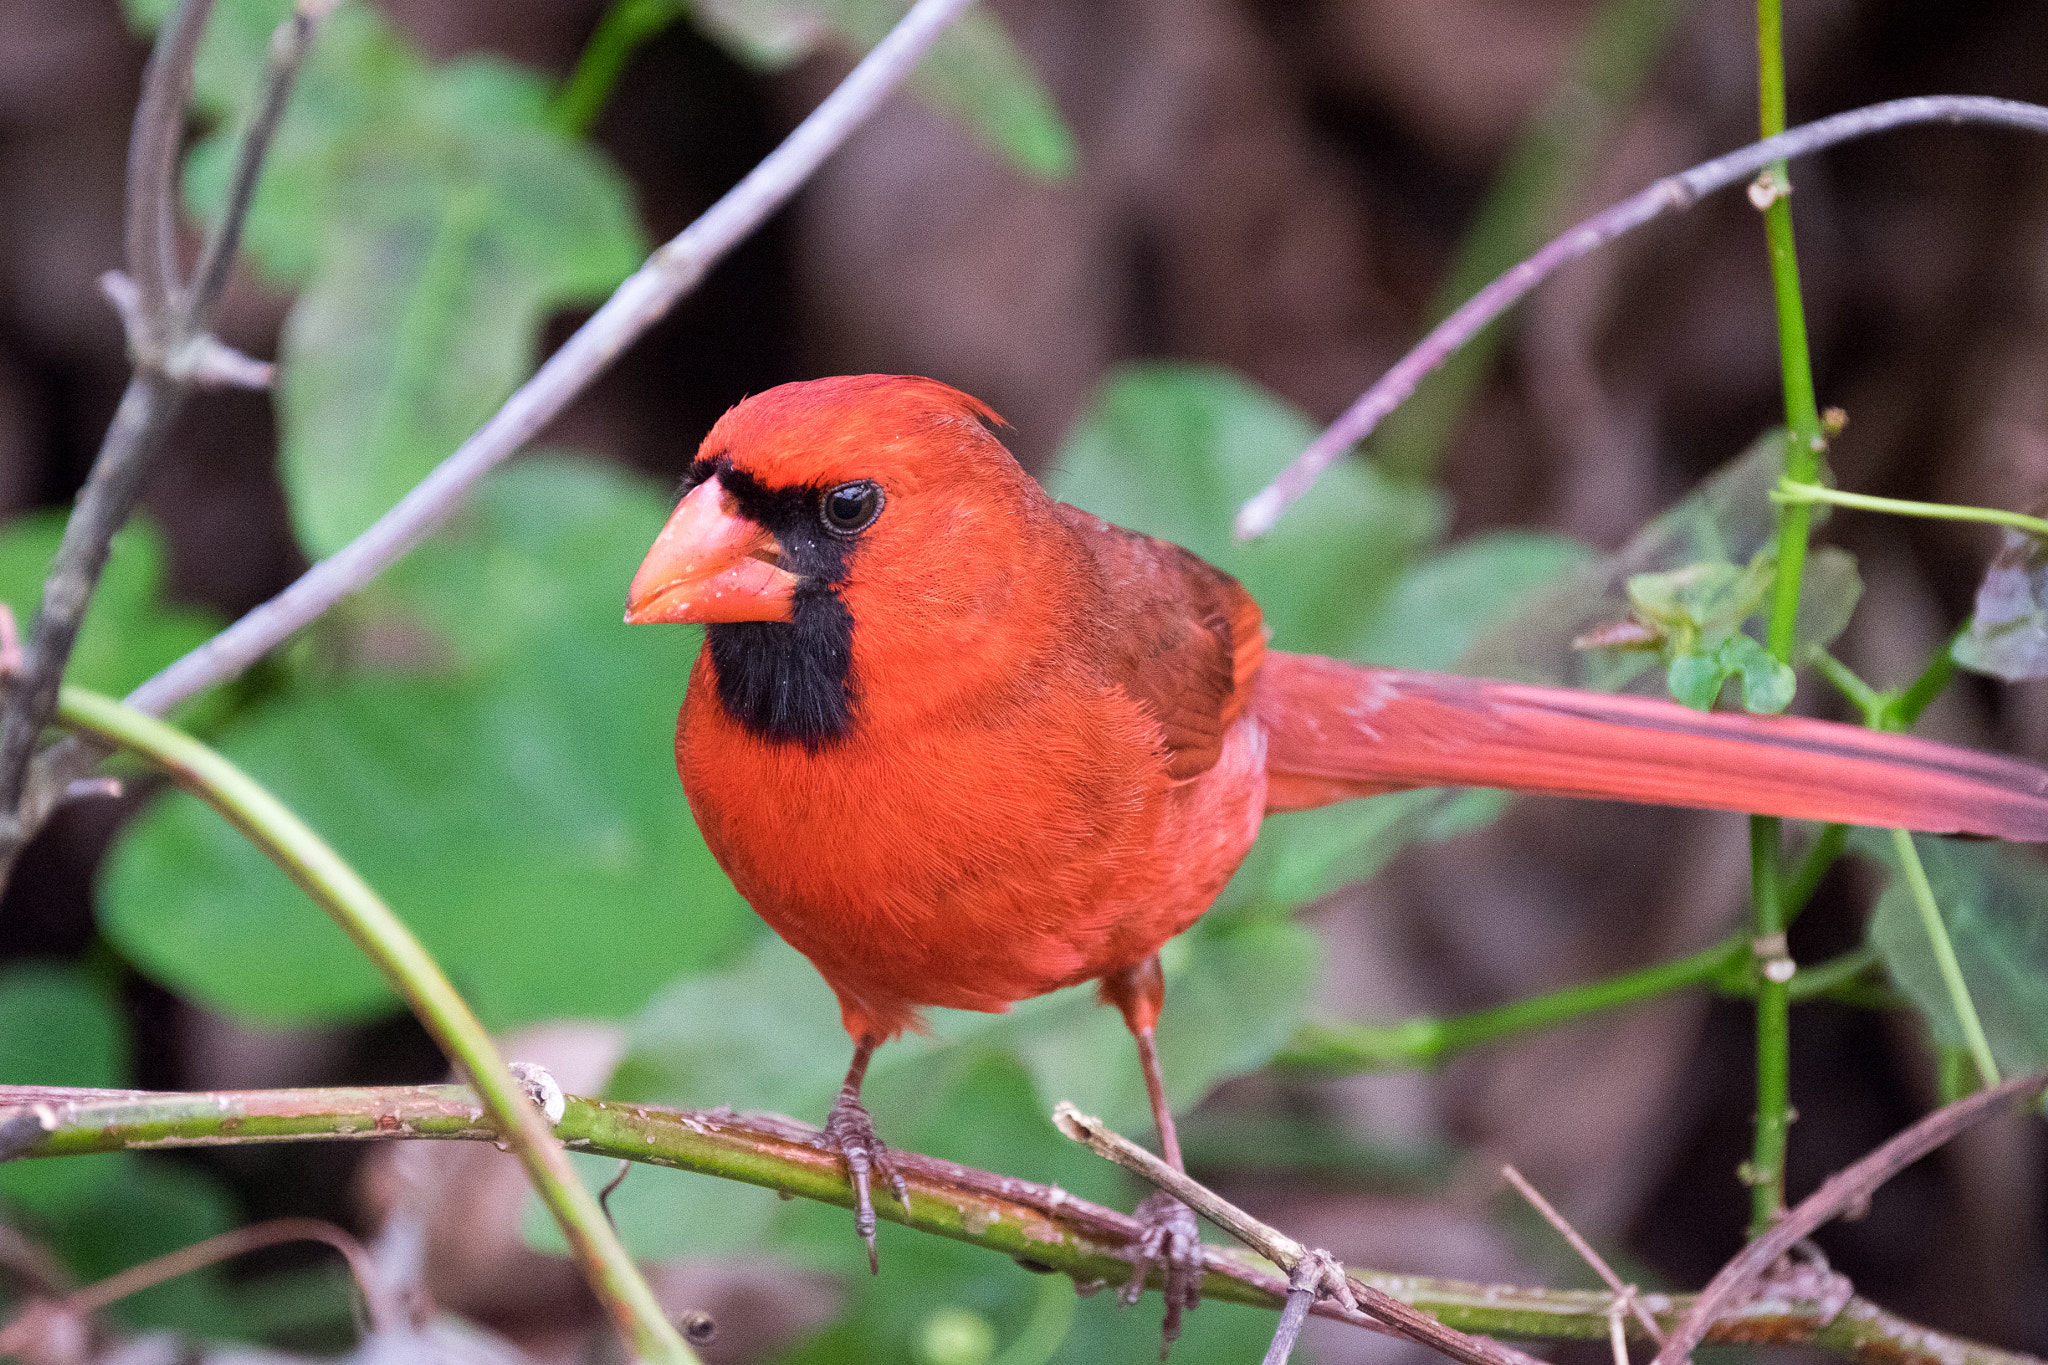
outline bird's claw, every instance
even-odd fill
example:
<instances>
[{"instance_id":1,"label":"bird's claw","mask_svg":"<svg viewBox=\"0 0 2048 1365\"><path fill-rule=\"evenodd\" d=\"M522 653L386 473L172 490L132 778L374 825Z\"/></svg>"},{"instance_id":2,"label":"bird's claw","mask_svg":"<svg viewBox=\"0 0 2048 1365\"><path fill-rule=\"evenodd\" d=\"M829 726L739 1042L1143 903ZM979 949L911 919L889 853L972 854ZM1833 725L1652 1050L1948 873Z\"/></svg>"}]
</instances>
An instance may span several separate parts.
<instances>
[{"instance_id":1,"label":"bird's claw","mask_svg":"<svg viewBox=\"0 0 2048 1365\"><path fill-rule=\"evenodd\" d=\"M909 1198L906 1182L891 1160L887 1148L876 1135L872 1118L858 1100L843 1094L830 1109L824 1128L821 1146L838 1154L844 1162L855 1193L856 1231L866 1245L871 1273L879 1273L875 1234L877 1220L871 1196L871 1179L877 1173L885 1180L902 1207L908 1212Z\"/></svg>"},{"instance_id":2,"label":"bird's claw","mask_svg":"<svg viewBox=\"0 0 2048 1365\"><path fill-rule=\"evenodd\" d=\"M1133 1214L1145 1228L1130 1247L1135 1269L1119 1296L1122 1303L1132 1306L1141 1297L1151 1270L1157 1265L1164 1275L1165 1316L1162 1328L1161 1360L1180 1333L1182 1313L1198 1305L1204 1263L1200 1230L1193 1209L1162 1190L1147 1197Z\"/></svg>"}]
</instances>

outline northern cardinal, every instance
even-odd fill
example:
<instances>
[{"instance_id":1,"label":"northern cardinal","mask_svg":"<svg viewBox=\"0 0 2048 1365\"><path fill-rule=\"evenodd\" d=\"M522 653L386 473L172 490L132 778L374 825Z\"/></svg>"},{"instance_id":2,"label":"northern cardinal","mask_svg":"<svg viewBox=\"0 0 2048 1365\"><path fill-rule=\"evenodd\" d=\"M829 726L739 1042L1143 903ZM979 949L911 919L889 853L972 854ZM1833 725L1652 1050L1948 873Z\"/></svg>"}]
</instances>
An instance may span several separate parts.
<instances>
[{"instance_id":1,"label":"northern cardinal","mask_svg":"<svg viewBox=\"0 0 2048 1365\"><path fill-rule=\"evenodd\" d=\"M858 375L783 385L741 402L713 426L686 475L682 499L631 583L627 621L707 624L679 721L675 755L690 805L712 853L754 910L815 965L837 996L855 1055L824 1132L846 1163L857 1198L857 1229L875 1260L870 1175L881 1174L908 1203L858 1095L872 1052L935 1006L999 1012L1022 999L1094 979L1134 1033L1165 1157L1181 1165L1153 1038L1163 993L1156 952L1205 911L1252 845L1264 815L1412 787L1481 786L2027 840L2048 839L2048 772L2019 761L1833 723L1695 712L1672 703L1378 668L1268 650L1258 606L1234 579L1188 552L1053 501L1004 448L988 406L935 380ZM1167 1268L1169 1335L1199 1276L1199 1238L1185 1206L1153 1198L1132 1291L1156 1262Z\"/></svg>"}]
</instances>

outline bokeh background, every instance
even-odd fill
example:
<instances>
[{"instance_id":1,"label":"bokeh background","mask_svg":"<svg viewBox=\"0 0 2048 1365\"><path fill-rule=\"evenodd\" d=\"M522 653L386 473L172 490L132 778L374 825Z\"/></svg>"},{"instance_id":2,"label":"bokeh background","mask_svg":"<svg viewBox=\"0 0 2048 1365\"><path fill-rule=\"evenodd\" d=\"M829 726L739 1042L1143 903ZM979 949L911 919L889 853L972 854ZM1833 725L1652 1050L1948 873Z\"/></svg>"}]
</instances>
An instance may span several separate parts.
<instances>
[{"instance_id":1,"label":"bokeh background","mask_svg":"<svg viewBox=\"0 0 2048 1365\"><path fill-rule=\"evenodd\" d=\"M1048 175L994 149L957 115L902 96L563 417L544 439L671 482L716 414L743 395L795 377L854 371L930 373L986 398L1012 422L1017 456L1047 471L1112 375L1138 361L1230 369L1317 424L1336 415L1454 298L1552 228L1755 135L1754 15L1732 0L1004 0L993 7L1072 133L1071 167ZM1499 1190L1498 1163L1512 1160L1632 1277L1668 1288L1698 1284L1740 1243L1751 1098L1748 1007L1698 992L1408 1073L1318 1081L1264 1070L1223 1084L1193 1122L1202 1174L1282 1228L1355 1264L1484 1280L1582 1283L1585 1273ZM1608 552L1776 420L1778 367L1760 224L1740 194L1726 194L1609 248L1544 285L1457 383L1432 387L1374 448L1383 468L1448 495L1447 540L1538 529ZM1894 496L2031 507L2048 481L2048 148L2012 133L1923 128L1848 147L1795 167L1795 208L1821 397L1851 417L1830 458L1844 486ZM1321 898L1303 913L1324 952L1314 1011L1383 1022L1495 1003L1701 948L1739 924L1748 872L1740 819L1526 799L1484 830L1406 849L1375 879ZM0 517L64 506L84 475L127 374L120 332L94 281L119 263L123 158L146 45L110 0L0 3ZM33 846L0 904L0 961L84 973L117 1004L107 1066L152 1089L421 1080L441 1071L430 1044L390 1010L286 1029L181 995L95 927L95 869L151 789L66 811ZM1932 1324L2038 1352L2048 1348L2048 1162L2037 1121L1992 1122L1894 1183L1865 1218L1821 1238L1861 1293ZM304 1148L165 1159L237 1219L315 1211L371 1233L413 1161L438 1161L434 1294L545 1357L573 1356L596 1315L566 1270L520 1247L516 1193L489 1157ZM747 170L850 66L839 42L771 71L692 22L672 23L631 55L590 136L626 179L647 238L671 236ZM2048 8L2021 0L1804 0L1788 8L1793 121L1900 95L1952 91L2048 102ZM187 406L146 495L172 600L229 619L282 588L307 563L278 473L276 420L265 395L202 395ZM1912 1015L1813 1003L1795 1015L1791 1187L1802 1193L1935 1101L1934 1056ZM1838 653L1875 682L1902 682L1967 612L1993 533L1838 515L1827 533L1860 562L1866 594ZM701 1258L663 1279L675 1303L708 1305L727 1329L708 1359L852 1358L853 1338L811 1337L845 1307L852 1253L837 1273L760 1256ZM556 80L570 72L604 11L597 0L387 0L380 13L434 63L489 53ZM2048 698L1967 678L1929 714L1924 733L2048 760ZM1833 874L1791 941L1803 962L1858 943L1875 878L1852 864ZM252 355L276 355L294 291L247 269L231 287L219 330ZM528 1050L597 1085L620 1050L617 1036L584 1023L528 1039ZM1230 1136L1277 1117L1313 1139L1298 1160L1255 1163ZM1313 1328L1306 1348L1319 1360L1387 1359L1401 1347ZM243 1288L310 1263L281 1254L228 1278ZM909 1238L885 1244L885 1273L914 1274ZM363 650L386 661L409 645L373 631ZM545 323L544 347L581 320L572 308ZM1842 714L1813 684L1799 708Z\"/></svg>"}]
</instances>

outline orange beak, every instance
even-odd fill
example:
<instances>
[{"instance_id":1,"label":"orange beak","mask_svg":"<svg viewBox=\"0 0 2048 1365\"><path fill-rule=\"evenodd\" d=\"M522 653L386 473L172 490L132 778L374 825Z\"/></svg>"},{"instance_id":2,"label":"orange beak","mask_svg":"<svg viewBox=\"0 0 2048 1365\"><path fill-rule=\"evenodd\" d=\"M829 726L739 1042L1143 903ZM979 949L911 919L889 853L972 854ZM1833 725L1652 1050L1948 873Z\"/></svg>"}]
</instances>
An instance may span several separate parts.
<instances>
[{"instance_id":1,"label":"orange beak","mask_svg":"<svg viewBox=\"0 0 2048 1365\"><path fill-rule=\"evenodd\" d=\"M767 530L739 513L716 476L697 486L683 499L657 538L631 583L625 620L629 623L708 623L790 620L797 578L780 566L781 547Z\"/></svg>"}]
</instances>

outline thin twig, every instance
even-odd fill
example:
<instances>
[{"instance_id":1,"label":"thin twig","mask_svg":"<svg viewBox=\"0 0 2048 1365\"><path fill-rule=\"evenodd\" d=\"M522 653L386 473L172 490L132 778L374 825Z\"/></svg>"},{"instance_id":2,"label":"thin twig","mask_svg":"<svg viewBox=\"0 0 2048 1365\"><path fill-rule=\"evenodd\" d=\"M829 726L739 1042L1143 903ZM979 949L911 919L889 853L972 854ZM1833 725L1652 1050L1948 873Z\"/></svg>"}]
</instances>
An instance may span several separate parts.
<instances>
[{"instance_id":1,"label":"thin twig","mask_svg":"<svg viewBox=\"0 0 2048 1365\"><path fill-rule=\"evenodd\" d=\"M0 1086L0 1127L20 1118L33 1137L19 1152L39 1159L100 1152L294 1141L499 1140L474 1091L465 1085L178 1093ZM1133 1217L1047 1186L901 1150L895 1153L912 1196L908 1210L884 1200L880 1217L1064 1274L1086 1288L1121 1284L1133 1272L1127 1249L1145 1230ZM751 1184L783 1194L851 1208L853 1197L842 1164L820 1146L818 1129L778 1116L609 1103L569 1096L557 1135L573 1150ZM1808 1298L1793 1286L1750 1300L1716 1316L1709 1343L1808 1344L1863 1365L2044 1365L2038 1359L1934 1331L1854 1296L1845 1305ZM1604 1340L1616 1299L1609 1292L1521 1288L1355 1269L1349 1274L1433 1315L1470 1330L1558 1340ZM1283 1306L1289 1282L1235 1247L1205 1246L1203 1297L1275 1310ZM1640 1296L1654 1318L1673 1326L1692 1298L1655 1292ZM1325 1301L1312 1314L1386 1334L1392 1329Z\"/></svg>"},{"instance_id":2,"label":"thin twig","mask_svg":"<svg viewBox=\"0 0 2048 1365\"><path fill-rule=\"evenodd\" d=\"M197 44L213 0L185 0L158 35L131 137L126 228L128 275L110 274L102 281L123 322L134 372L66 526L17 675L0 704L0 883L18 854L94 758L71 745L57 760L37 762L36 747L55 710L59 686L115 535L127 520L172 421L192 387L265 386L270 368L223 345L209 331L274 128L317 26L333 0L305 0L278 32L253 120L240 141L228 209L203 248L198 277L189 291L177 279L174 203L177 161Z\"/></svg>"},{"instance_id":3,"label":"thin twig","mask_svg":"<svg viewBox=\"0 0 2048 1365\"><path fill-rule=\"evenodd\" d=\"M1512 1164L1502 1166L1503 1175L1525 1199L1596 1273L1617 1297L1618 1304L1625 1302L1650 1337L1661 1345L1664 1339L1663 1331L1640 1301L1634 1286L1625 1284L1591 1245Z\"/></svg>"},{"instance_id":4,"label":"thin twig","mask_svg":"<svg viewBox=\"0 0 2048 1365\"><path fill-rule=\"evenodd\" d=\"M1956 1015L1982 1086L1996 1087L2002 1079L1924 867L1910 831L1897 829L1891 831L1894 853L1934 955L1952 1009Z\"/></svg>"},{"instance_id":5,"label":"thin twig","mask_svg":"<svg viewBox=\"0 0 2048 1365\"><path fill-rule=\"evenodd\" d=\"M128 1296L215 1263L267 1247L299 1241L315 1241L330 1246L342 1255L363 1296L372 1333L395 1325L401 1316L381 1295L375 1264L360 1241L330 1221L296 1217L267 1221L224 1233L137 1265L77 1291L64 1300L65 1307L80 1314L96 1312Z\"/></svg>"},{"instance_id":6,"label":"thin twig","mask_svg":"<svg viewBox=\"0 0 2048 1365\"><path fill-rule=\"evenodd\" d=\"M184 134L184 111L190 93L195 56L215 0L182 0L159 32L148 66L131 134L127 173L124 238L127 267L138 293L139 314L155 326L167 323L180 288L176 258L175 190L177 161Z\"/></svg>"},{"instance_id":7,"label":"thin twig","mask_svg":"<svg viewBox=\"0 0 2048 1365\"><path fill-rule=\"evenodd\" d=\"M267 153L316 30L338 0L299 0L292 15L277 27L271 41L265 81L238 148L223 212L208 234L200 253L185 308L190 316L210 317L214 305L223 294Z\"/></svg>"},{"instance_id":8,"label":"thin twig","mask_svg":"<svg viewBox=\"0 0 2048 1365\"><path fill-rule=\"evenodd\" d=\"M1361 1311L1342 1267L1326 1250L1307 1251L1289 1271L1289 1288L1281 1314L1261 1365L1287 1365L1301 1329L1314 1306L1325 1299L1331 1299L1353 1313Z\"/></svg>"},{"instance_id":9,"label":"thin twig","mask_svg":"<svg viewBox=\"0 0 2048 1365\"><path fill-rule=\"evenodd\" d=\"M351 1234L329 1221L307 1218L281 1218L233 1230L142 1263L54 1300L33 1300L0 1331L0 1358L21 1354L30 1344L29 1335L48 1326L54 1315L79 1321L129 1296L203 1268L262 1248L300 1241L316 1241L332 1247L343 1256L362 1295L372 1334L393 1327L403 1318L381 1291L376 1269L366 1249Z\"/></svg>"},{"instance_id":10,"label":"thin twig","mask_svg":"<svg viewBox=\"0 0 2048 1365\"><path fill-rule=\"evenodd\" d=\"M1691 1306L1661 1348L1654 1365L1679 1365L1703 1339L1722 1310L1742 1302L1752 1287L1797 1244L1827 1222L1850 1208L1860 1207L1893 1176L2010 1101L2040 1093L2048 1083L2048 1076L2035 1075L1983 1090L1927 1115L1858 1161L1828 1177L1814 1194L1786 1213L1768 1232L1752 1241L1720 1270Z\"/></svg>"},{"instance_id":11,"label":"thin twig","mask_svg":"<svg viewBox=\"0 0 2048 1365\"><path fill-rule=\"evenodd\" d=\"M1640 193L1582 221L1488 284L1434 329L1390 369L1274 480L1241 507L1236 519L1236 534L1245 540L1268 534L1288 506L1304 494L1324 470L1363 439L1411 393L1422 378L1556 269L1665 214L1688 208L1705 194L1745 182L1770 162L1803 156L1834 145L1898 127L1934 122L1989 124L2048 134L2048 107L1977 96L1923 96L1872 105L1812 122L1658 181Z\"/></svg>"},{"instance_id":12,"label":"thin twig","mask_svg":"<svg viewBox=\"0 0 2048 1365\"><path fill-rule=\"evenodd\" d=\"M921 0L784 142L699 219L654 253L485 424L376 523L274 597L137 688L127 700L140 710L159 715L191 695L238 676L266 653L365 584L428 535L458 506L473 483L535 436L631 344L703 278L708 269L781 207L904 78L931 42L972 0Z\"/></svg>"},{"instance_id":13,"label":"thin twig","mask_svg":"<svg viewBox=\"0 0 2048 1365\"><path fill-rule=\"evenodd\" d=\"M1101 1120L1082 1113L1063 1100L1054 1108L1053 1121L1062 1133L1174 1196L1291 1275L1305 1261L1313 1266L1318 1253L1255 1218L1143 1148L1109 1129ZM1415 1341L1471 1365L1538 1365L1535 1358L1490 1339L1465 1334L1419 1311L1403 1301L1353 1276L1340 1277L1365 1312Z\"/></svg>"}]
</instances>

